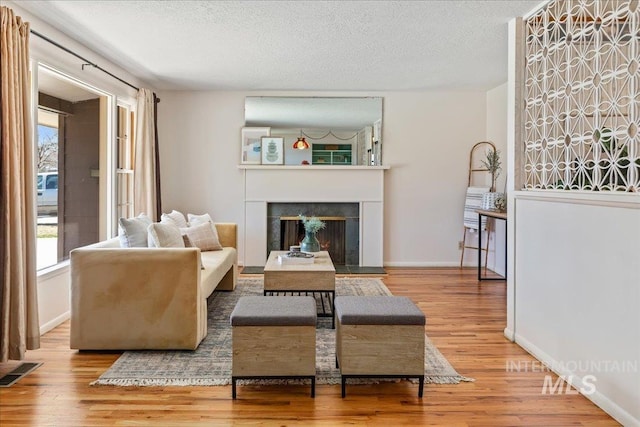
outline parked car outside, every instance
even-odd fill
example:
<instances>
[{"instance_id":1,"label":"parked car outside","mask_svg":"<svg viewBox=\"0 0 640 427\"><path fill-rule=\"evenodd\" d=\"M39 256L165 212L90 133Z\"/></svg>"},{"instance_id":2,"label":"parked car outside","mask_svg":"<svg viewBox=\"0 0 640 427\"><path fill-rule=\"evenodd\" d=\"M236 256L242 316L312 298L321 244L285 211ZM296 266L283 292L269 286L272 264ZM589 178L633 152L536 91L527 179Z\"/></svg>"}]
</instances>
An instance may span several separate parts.
<instances>
[{"instance_id":1,"label":"parked car outside","mask_svg":"<svg viewBox=\"0 0 640 427\"><path fill-rule=\"evenodd\" d=\"M49 172L42 172L37 174L37 207L38 215L57 215L58 207L58 171L51 171Z\"/></svg>"}]
</instances>

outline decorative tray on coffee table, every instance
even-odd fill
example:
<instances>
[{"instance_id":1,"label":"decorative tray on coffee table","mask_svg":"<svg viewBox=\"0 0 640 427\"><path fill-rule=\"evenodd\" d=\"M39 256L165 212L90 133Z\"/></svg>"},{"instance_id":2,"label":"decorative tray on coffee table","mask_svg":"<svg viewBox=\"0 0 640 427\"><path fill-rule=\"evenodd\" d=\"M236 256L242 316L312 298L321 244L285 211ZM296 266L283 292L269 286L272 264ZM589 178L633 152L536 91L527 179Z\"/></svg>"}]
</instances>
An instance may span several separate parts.
<instances>
[{"instance_id":1,"label":"decorative tray on coffee table","mask_svg":"<svg viewBox=\"0 0 640 427\"><path fill-rule=\"evenodd\" d=\"M278 260L280 264L313 264L315 256L311 253L295 251L291 251L293 252L288 252L284 254L278 255Z\"/></svg>"}]
</instances>

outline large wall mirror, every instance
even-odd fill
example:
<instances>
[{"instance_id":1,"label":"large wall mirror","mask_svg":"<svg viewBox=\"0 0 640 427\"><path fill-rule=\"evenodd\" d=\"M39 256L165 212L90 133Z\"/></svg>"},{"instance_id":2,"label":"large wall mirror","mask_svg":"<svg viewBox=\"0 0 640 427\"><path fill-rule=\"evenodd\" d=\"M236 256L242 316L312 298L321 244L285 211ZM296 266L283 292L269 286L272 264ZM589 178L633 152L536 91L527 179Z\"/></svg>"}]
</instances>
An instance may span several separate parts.
<instances>
[{"instance_id":1,"label":"large wall mirror","mask_svg":"<svg viewBox=\"0 0 640 427\"><path fill-rule=\"evenodd\" d=\"M245 98L245 125L243 135L266 133L264 136L284 138L284 165L382 165L382 121L383 103L381 97L286 97L256 96ZM257 140L253 139L253 147L247 147L251 142L243 137L243 163L253 163L247 160L247 149L250 157L257 149Z\"/></svg>"}]
</instances>

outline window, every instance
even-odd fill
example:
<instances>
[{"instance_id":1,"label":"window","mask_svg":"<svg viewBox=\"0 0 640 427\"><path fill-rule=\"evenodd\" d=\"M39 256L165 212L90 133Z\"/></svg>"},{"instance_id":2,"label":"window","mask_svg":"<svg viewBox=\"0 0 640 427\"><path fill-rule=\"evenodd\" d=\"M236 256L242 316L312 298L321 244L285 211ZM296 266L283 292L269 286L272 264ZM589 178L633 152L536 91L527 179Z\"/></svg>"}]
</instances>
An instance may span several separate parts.
<instances>
[{"instance_id":1,"label":"window","mask_svg":"<svg viewBox=\"0 0 640 427\"><path fill-rule=\"evenodd\" d=\"M37 178L37 269L49 267L67 259L72 249L99 241L109 217L106 190L108 176L106 162L109 146L114 146L107 143L109 137L108 126L103 125L109 122L109 97L41 65L38 69L38 77Z\"/></svg>"}]
</instances>

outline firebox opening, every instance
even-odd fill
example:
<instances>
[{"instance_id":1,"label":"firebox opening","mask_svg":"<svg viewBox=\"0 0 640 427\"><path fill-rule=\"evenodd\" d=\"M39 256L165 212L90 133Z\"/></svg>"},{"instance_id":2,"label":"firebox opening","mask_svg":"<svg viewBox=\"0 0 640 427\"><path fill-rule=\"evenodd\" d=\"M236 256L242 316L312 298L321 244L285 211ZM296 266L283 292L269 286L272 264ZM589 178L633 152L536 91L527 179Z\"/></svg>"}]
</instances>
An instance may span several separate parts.
<instances>
[{"instance_id":1,"label":"firebox opening","mask_svg":"<svg viewBox=\"0 0 640 427\"><path fill-rule=\"evenodd\" d=\"M317 238L328 249L334 265L355 266L360 266L360 203L341 202L337 203L316 202L308 203L271 202L267 205L267 236L266 257L272 250L289 250L290 246L299 244L304 237L304 228L299 219L299 215L315 216L324 220L327 226ZM290 228L285 239L283 234L286 228Z\"/></svg>"},{"instance_id":2,"label":"firebox opening","mask_svg":"<svg viewBox=\"0 0 640 427\"><path fill-rule=\"evenodd\" d=\"M318 231L316 235L320 244L321 251L328 251L334 265L346 265L345 242L346 229L345 231L346 217L317 217L326 224L325 228ZM305 236L305 232L303 224L298 217L291 217L281 216L280 238L281 248L286 251L290 246L299 245Z\"/></svg>"}]
</instances>

